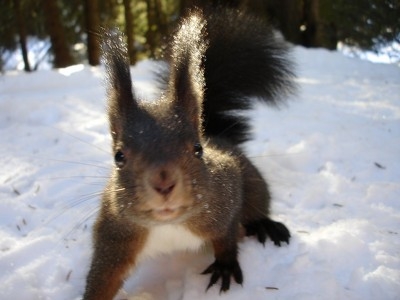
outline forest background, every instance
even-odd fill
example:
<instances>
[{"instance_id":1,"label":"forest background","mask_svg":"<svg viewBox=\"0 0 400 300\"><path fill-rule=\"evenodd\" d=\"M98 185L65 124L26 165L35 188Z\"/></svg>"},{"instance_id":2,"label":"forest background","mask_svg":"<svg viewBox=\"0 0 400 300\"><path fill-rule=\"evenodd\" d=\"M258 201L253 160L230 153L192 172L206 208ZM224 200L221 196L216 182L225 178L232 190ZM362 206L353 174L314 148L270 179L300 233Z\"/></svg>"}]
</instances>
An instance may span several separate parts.
<instances>
[{"instance_id":1,"label":"forest background","mask_svg":"<svg viewBox=\"0 0 400 300\"><path fill-rule=\"evenodd\" d=\"M334 0L1 0L0 17L0 72L7 68L17 68L8 63L16 51L20 52L23 59L23 69L28 72L37 70L43 62L50 62L52 67L61 68L80 63L100 65L99 27L112 28L117 27L124 31L127 40L130 63L134 65L138 60L158 57L163 44L179 18L188 7L223 4L234 8L250 10L262 18L268 19L283 35L291 43L308 47L321 47L334 50L340 45L345 45L353 49L374 51L378 53L384 49L386 53L394 57L394 61L400 61L400 0L362 0L356 1Z\"/></svg>"}]
</instances>

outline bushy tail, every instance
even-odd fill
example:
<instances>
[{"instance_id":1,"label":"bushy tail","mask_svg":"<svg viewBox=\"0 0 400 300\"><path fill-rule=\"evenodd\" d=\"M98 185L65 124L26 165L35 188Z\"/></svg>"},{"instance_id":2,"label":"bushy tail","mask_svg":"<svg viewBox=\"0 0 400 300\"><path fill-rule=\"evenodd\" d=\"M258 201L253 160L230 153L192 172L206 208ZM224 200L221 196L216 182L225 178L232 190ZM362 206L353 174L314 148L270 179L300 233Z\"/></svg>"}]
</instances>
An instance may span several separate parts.
<instances>
[{"instance_id":1,"label":"bushy tail","mask_svg":"<svg viewBox=\"0 0 400 300\"><path fill-rule=\"evenodd\" d=\"M208 47L205 54L204 68L205 76L204 123L205 134L224 138L235 144L239 144L249 139L249 127L246 118L234 114L235 111L242 111L251 107L251 102L257 99L266 103L275 105L282 101L295 90L293 65L288 56L288 48L284 42L276 38L272 28L264 21L254 16L239 11L220 8L213 8L212 12L204 14L207 21L207 31Z\"/></svg>"},{"instance_id":2,"label":"bushy tail","mask_svg":"<svg viewBox=\"0 0 400 300\"><path fill-rule=\"evenodd\" d=\"M285 43L276 37L271 27L261 19L247 13L221 7L214 7L203 11L196 9L189 11L189 15L181 22L177 32L167 48L165 55L170 68L161 74L161 82L167 86L171 78L190 77L189 80L204 82L203 116L203 128L206 136L215 136L226 140L234 144L240 144L250 138L248 120L236 113L250 108L255 99L275 106L295 90L293 66L288 56L288 49ZM191 55L187 51L183 52L179 49L189 49L188 45L196 45L190 38L180 38L185 30L190 31L191 27L202 27L198 40L202 43L203 47L191 47L192 55L199 55L203 57L202 66L194 66L188 63L182 67L182 61L186 61L182 54Z\"/></svg>"}]
</instances>

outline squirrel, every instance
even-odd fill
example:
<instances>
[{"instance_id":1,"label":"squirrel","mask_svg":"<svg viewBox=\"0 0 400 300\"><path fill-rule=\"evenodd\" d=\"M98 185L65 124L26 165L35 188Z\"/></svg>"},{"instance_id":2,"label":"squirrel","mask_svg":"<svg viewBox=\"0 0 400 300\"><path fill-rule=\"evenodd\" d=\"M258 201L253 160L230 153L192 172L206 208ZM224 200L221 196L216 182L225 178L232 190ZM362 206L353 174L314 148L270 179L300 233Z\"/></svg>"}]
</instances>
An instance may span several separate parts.
<instances>
[{"instance_id":1,"label":"squirrel","mask_svg":"<svg viewBox=\"0 0 400 300\"><path fill-rule=\"evenodd\" d=\"M101 205L93 230L94 251L83 299L113 299L131 270L144 259L176 250L196 250L205 245L211 245L216 259L202 274L211 274L207 290L219 282L221 293L229 290L232 279L239 284L243 284L243 275L238 260L238 241L242 235L255 236L262 245L269 237L276 246L284 242L289 243L290 233L285 225L270 218L270 191L261 174L240 149L240 145L250 138L248 120L235 112L248 110L256 99L276 106L295 90L293 66L287 45L276 37L269 24L250 14L226 8L213 8L211 12L197 8L191 10L180 22L167 47L165 58L168 64L164 71L164 91L158 100L153 102L140 101L133 90L126 47L121 33L117 30L105 30L102 45L103 59L105 64L109 122L115 166L103 193Z\"/></svg>"}]
</instances>

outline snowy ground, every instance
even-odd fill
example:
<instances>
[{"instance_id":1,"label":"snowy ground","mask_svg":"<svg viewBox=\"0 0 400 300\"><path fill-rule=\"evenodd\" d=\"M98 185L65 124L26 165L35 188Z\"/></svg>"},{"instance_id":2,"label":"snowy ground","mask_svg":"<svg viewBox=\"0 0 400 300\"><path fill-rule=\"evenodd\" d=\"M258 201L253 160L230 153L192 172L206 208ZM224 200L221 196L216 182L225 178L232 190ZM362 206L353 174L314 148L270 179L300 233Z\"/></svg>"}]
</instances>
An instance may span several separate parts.
<instances>
[{"instance_id":1,"label":"snowy ground","mask_svg":"<svg viewBox=\"0 0 400 300\"><path fill-rule=\"evenodd\" d=\"M283 222L292 230L291 245L278 248L268 242L264 248L252 238L246 238L240 245L240 259L245 279L243 287L234 284L227 294L219 296L218 287L205 292L209 277L198 274L213 260L210 254L179 254L144 262L128 281L118 299L137 296L141 299L231 299L400 299L400 68L395 65L380 65L344 57L334 51L295 49L295 57L298 62L300 91L298 97L279 110L258 106L251 114L254 124L255 140L246 145L247 151L268 179L274 195L273 210L274 218ZM91 255L91 228L102 190L111 165L110 142L105 114L105 102L102 69L78 66L61 71L41 71L31 74L12 72L0 77L0 300L51 299L78 299L82 293ZM136 85L145 95L152 92L150 65L147 61L132 69Z\"/></svg>"}]
</instances>

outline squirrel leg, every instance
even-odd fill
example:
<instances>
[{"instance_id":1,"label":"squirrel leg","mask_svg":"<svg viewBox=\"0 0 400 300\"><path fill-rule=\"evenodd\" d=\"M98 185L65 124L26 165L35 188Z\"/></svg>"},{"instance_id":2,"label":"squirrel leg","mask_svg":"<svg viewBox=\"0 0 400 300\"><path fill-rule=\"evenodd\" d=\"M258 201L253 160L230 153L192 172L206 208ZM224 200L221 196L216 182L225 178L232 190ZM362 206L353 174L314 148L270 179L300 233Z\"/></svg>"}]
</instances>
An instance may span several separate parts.
<instances>
[{"instance_id":1,"label":"squirrel leg","mask_svg":"<svg viewBox=\"0 0 400 300\"><path fill-rule=\"evenodd\" d=\"M95 234L95 248L90 270L87 277L86 287L83 300L112 300L122 285L127 274L135 262L140 246L140 236L136 237L132 232L126 233L121 233L122 224L118 231L114 231L116 224L111 225L112 221L108 223L106 222L97 227Z\"/></svg>"},{"instance_id":2,"label":"squirrel leg","mask_svg":"<svg viewBox=\"0 0 400 300\"><path fill-rule=\"evenodd\" d=\"M239 284L243 284L243 277L242 273L241 268L237 259L237 255L238 251L236 239L232 239L232 235L227 239L217 239L212 241L215 255L215 261L201 274L211 274L210 282L207 287L207 291L211 287L221 278L221 285L220 292L226 292L230 287L231 277Z\"/></svg>"},{"instance_id":3,"label":"squirrel leg","mask_svg":"<svg viewBox=\"0 0 400 300\"><path fill-rule=\"evenodd\" d=\"M248 236L255 235L262 244L264 244L268 236L277 246L281 246L281 242L289 243L290 233L286 226L269 218L271 195L267 183L262 176L258 169L243 155L241 159L244 174L243 191L244 199L241 223L246 230L246 235Z\"/></svg>"}]
</instances>

